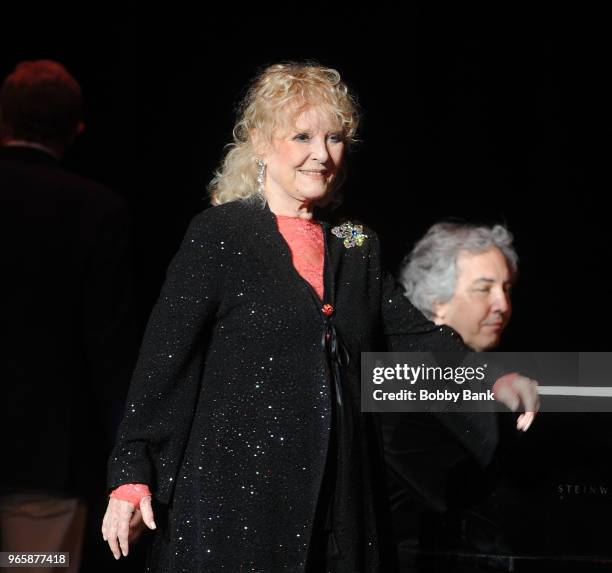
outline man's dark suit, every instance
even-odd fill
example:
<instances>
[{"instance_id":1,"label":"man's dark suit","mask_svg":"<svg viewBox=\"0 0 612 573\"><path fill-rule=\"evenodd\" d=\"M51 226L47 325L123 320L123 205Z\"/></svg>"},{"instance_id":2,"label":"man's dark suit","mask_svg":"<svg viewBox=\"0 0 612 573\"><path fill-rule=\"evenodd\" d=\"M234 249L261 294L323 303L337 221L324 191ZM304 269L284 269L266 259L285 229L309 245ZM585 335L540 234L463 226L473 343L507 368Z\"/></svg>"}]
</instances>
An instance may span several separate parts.
<instances>
[{"instance_id":1,"label":"man's dark suit","mask_svg":"<svg viewBox=\"0 0 612 573\"><path fill-rule=\"evenodd\" d=\"M129 215L124 200L106 188L64 170L55 158L41 150L20 146L0 148L0 220L2 277L1 285L2 355L0 434L3 456L3 469L0 475L0 493L34 490L73 496L84 495L103 471L106 452L130 372L134 323L129 317L130 294Z\"/></svg>"}]
</instances>

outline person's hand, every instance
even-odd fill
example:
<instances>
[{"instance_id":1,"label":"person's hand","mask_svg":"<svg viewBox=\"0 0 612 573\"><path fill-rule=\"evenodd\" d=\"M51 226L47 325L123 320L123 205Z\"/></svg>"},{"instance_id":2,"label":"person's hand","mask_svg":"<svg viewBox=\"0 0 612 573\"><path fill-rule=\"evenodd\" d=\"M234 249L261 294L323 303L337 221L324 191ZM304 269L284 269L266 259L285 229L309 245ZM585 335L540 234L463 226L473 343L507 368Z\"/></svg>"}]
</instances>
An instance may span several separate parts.
<instances>
[{"instance_id":1,"label":"person's hand","mask_svg":"<svg viewBox=\"0 0 612 573\"><path fill-rule=\"evenodd\" d=\"M510 373L497 380L493 387L493 392L496 399L515 412L522 406L524 412L518 417L517 424L517 430L527 431L532 423L539 408L539 400L538 385L536 381L516 373Z\"/></svg>"},{"instance_id":2,"label":"person's hand","mask_svg":"<svg viewBox=\"0 0 612 573\"><path fill-rule=\"evenodd\" d=\"M121 555L127 556L129 551L129 544L136 540L142 533L146 527L156 529L150 495L141 500L138 509L130 502L110 497L106 513L103 519L102 530L103 540L107 541L115 559L119 559Z\"/></svg>"},{"instance_id":3,"label":"person's hand","mask_svg":"<svg viewBox=\"0 0 612 573\"><path fill-rule=\"evenodd\" d=\"M139 539L142 534L147 528L142 516L142 512L140 508L136 508L131 518L129 528L128 544L130 545Z\"/></svg>"}]
</instances>

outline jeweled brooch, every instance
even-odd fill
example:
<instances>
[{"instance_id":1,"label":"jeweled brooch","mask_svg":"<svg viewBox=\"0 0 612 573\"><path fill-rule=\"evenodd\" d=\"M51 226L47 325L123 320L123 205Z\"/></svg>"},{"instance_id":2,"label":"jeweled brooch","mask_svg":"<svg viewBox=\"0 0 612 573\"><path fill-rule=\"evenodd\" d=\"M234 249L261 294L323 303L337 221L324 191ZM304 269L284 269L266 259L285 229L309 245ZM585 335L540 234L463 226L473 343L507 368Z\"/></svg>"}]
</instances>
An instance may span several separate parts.
<instances>
[{"instance_id":1,"label":"jeweled brooch","mask_svg":"<svg viewBox=\"0 0 612 573\"><path fill-rule=\"evenodd\" d=\"M353 224L350 222L345 222L338 226L332 228L332 233L339 238L343 239L343 243L346 248L351 248L355 246L362 246L365 240L368 236L363 233L363 226L358 224Z\"/></svg>"}]
</instances>

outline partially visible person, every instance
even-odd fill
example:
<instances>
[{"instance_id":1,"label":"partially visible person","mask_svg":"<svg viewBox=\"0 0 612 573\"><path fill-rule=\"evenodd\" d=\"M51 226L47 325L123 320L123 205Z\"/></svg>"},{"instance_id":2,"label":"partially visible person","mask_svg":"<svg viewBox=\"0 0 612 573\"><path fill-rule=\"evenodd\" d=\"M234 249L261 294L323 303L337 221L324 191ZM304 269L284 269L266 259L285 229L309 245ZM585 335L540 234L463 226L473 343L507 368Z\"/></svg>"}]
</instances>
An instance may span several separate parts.
<instances>
[{"instance_id":1,"label":"partially visible person","mask_svg":"<svg viewBox=\"0 0 612 573\"><path fill-rule=\"evenodd\" d=\"M129 215L125 200L105 187L62 169L59 161L83 128L81 86L60 63L48 60L21 62L3 83L0 92L0 223L3 278L0 289L2 333L0 442L4 461L0 481L0 551L69 551L70 567L61 571L79 571L88 511L87 497L97 486L98 467L109 451L131 368L135 325L130 314L131 269Z\"/></svg>"},{"instance_id":2,"label":"partially visible person","mask_svg":"<svg viewBox=\"0 0 612 573\"><path fill-rule=\"evenodd\" d=\"M448 551L453 543L463 536L465 541L492 552L501 550L501 546L487 545L487 534L474 532L474 522L480 526L482 517L474 509L499 482L497 428L491 425L491 440L495 445L485 457L481 449L465 440L469 434L457 431L449 414L433 415L385 414L384 424L389 485L392 494L394 519L400 544L415 543L414 534L421 537L422 549ZM512 309L510 292L518 273L518 257L513 245L513 235L502 225L490 226L444 222L434 224L416 244L406 259L399 276L407 297L426 317L436 324L449 326L459 333L467 346L478 352L496 348L510 319ZM537 400L537 384L528 378L520 376L509 385L520 385ZM496 535L502 537L493 519L488 524L491 539ZM498 393L515 391L507 386L497 388ZM472 418L474 423L479 422L479 415Z\"/></svg>"},{"instance_id":3,"label":"partially visible person","mask_svg":"<svg viewBox=\"0 0 612 573\"><path fill-rule=\"evenodd\" d=\"M404 263L400 273L400 280L410 301L428 318L436 324L449 326L459 333L467 346L478 352L496 348L511 317L512 307L510 291L518 276L518 256L513 246L513 237L509 230L500 224L491 226L460 223L443 222L434 224L416 244ZM528 387L528 391L536 393L536 384L527 377L513 380L512 385L522 385ZM508 384L496 386L497 398L506 393L505 399L514 390Z\"/></svg>"},{"instance_id":4,"label":"partially visible person","mask_svg":"<svg viewBox=\"0 0 612 573\"><path fill-rule=\"evenodd\" d=\"M503 332L509 321L512 309L510 291L517 275L518 256L512 245L513 236L505 227L498 225L492 227L455 223L439 223L432 226L421 240L414 247L400 273L400 279L411 302L436 324L450 326L460 334L465 344L476 351L491 350L499 344Z\"/></svg>"}]
</instances>

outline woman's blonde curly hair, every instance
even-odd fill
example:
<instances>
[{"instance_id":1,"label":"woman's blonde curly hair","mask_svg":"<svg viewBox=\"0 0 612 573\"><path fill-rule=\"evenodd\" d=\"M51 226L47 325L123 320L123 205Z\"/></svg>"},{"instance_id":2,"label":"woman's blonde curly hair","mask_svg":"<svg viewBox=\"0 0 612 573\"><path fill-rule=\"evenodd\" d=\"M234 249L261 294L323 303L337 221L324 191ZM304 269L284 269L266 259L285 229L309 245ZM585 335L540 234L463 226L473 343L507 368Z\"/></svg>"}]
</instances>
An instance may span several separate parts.
<instances>
[{"instance_id":1,"label":"woman's blonde curly hair","mask_svg":"<svg viewBox=\"0 0 612 573\"><path fill-rule=\"evenodd\" d=\"M359 121L359 110L357 102L335 69L327 68L315 62L289 62L269 66L253 81L238 109L237 120L233 130L233 143L229 144L224 158L208 187L213 205L218 205L240 199L256 197L265 205L265 198L258 192L257 175L257 156L253 142L254 130L270 144L276 129L283 126L288 120L294 120L307 109L314 106L321 107L336 120L349 146L356 141L355 137ZM338 190L347 174L343 166L333 180L331 192L325 202L340 203Z\"/></svg>"}]
</instances>

